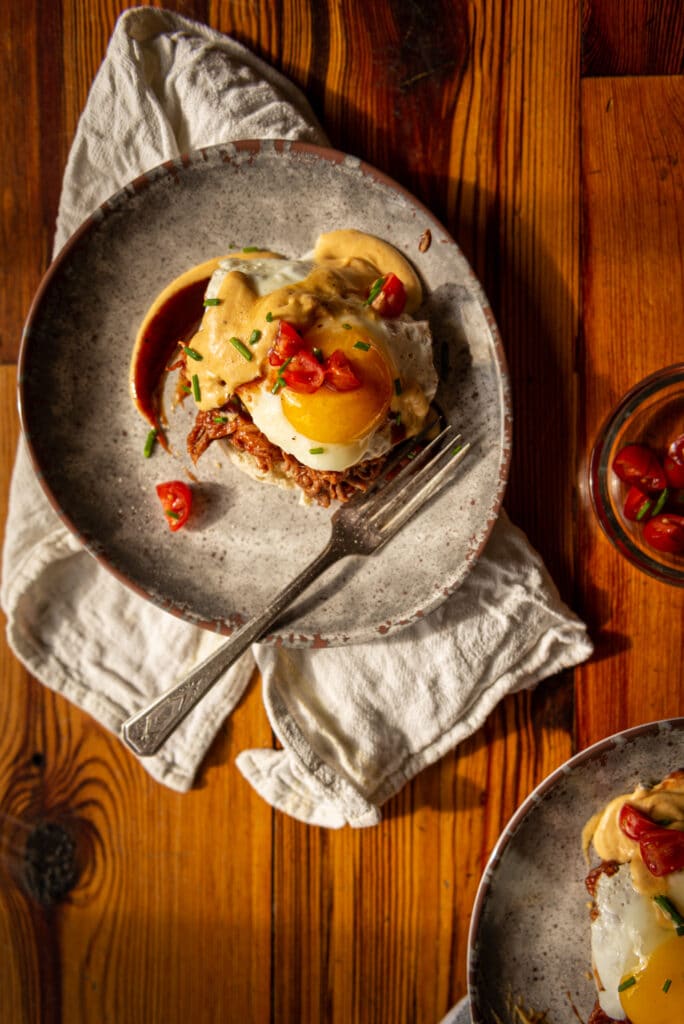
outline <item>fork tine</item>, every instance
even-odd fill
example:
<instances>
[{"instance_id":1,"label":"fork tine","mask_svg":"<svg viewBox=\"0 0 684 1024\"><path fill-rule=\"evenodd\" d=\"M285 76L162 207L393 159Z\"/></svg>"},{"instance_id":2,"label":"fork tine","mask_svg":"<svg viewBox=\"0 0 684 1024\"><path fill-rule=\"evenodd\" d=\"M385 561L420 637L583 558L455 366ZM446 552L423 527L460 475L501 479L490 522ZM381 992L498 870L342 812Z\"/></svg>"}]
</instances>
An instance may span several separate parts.
<instances>
[{"instance_id":1,"label":"fork tine","mask_svg":"<svg viewBox=\"0 0 684 1024\"><path fill-rule=\"evenodd\" d=\"M366 508L366 515L371 519L375 509L382 511L388 508L395 496L399 499L403 496L407 485L411 483L412 489L418 487L426 474L430 475L435 471L431 468L434 459L439 459L448 446L459 444L462 435L456 433L450 424L422 449L394 476L374 493Z\"/></svg>"},{"instance_id":2,"label":"fork tine","mask_svg":"<svg viewBox=\"0 0 684 1024\"><path fill-rule=\"evenodd\" d=\"M426 477L415 492L408 481L404 493L409 492L408 500L400 505L401 494L392 499L389 518L386 518L380 527L388 539L426 502L438 491L445 482L447 478L461 462L470 448L470 443L464 443L460 449L454 454L443 452L425 468L430 469L431 474ZM444 462L444 454L448 454L448 460Z\"/></svg>"}]
</instances>

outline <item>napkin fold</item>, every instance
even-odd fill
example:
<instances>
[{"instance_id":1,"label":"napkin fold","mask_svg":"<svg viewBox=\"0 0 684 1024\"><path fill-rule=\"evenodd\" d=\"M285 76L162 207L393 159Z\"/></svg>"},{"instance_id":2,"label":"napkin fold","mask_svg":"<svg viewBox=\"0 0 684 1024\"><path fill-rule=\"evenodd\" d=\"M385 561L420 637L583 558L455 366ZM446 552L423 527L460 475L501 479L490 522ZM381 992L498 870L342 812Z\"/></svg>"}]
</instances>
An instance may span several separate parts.
<instances>
[{"instance_id":1,"label":"napkin fold","mask_svg":"<svg viewBox=\"0 0 684 1024\"><path fill-rule=\"evenodd\" d=\"M383 640L356 646L312 651L257 645L234 665L155 756L141 761L154 778L181 791L190 787L209 744L242 695L257 665L262 674L264 706L282 749L243 751L236 762L244 776L271 805L308 823L329 827L372 825L380 820L380 806L408 780L478 728L501 697L585 660L593 651L584 624L564 605L538 554L503 514L482 556L459 590L429 617ZM288 81L236 41L170 11L135 7L121 14L79 122L65 172L57 221L54 252L98 205L139 174L190 149L243 138L283 138L328 143L304 96ZM122 722L168 688L223 640L171 616L135 594L99 565L62 524L43 493L20 440L12 479L3 557L0 599L7 617L7 637L14 652L40 681L68 698L118 735Z\"/></svg>"}]
</instances>

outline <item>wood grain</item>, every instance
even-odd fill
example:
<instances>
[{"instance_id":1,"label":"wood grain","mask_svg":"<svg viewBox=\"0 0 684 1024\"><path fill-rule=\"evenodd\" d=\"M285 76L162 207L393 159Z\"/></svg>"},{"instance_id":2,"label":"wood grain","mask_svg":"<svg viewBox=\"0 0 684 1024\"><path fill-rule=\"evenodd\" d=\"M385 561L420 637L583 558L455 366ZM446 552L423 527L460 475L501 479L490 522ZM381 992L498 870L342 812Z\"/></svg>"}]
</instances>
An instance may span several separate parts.
<instances>
[{"instance_id":1,"label":"wood grain","mask_svg":"<svg viewBox=\"0 0 684 1024\"><path fill-rule=\"evenodd\" d=\"M622 0L617 6L613 0L583 0L582 76L663 75L678 75L684 71L684 22L680 0Z\"/></svg>"},{"instance_id":2,"label":"wood grain","mask_svg":"<svg viewBox=\"0 0 684 1024\"><path fill-rule=\"evenodd\" d=\"M682 77L597 78L637 71L681 72L682 20L676 0L623 4L620 18L605 1L497 4L461 0L422 5L412 0L184 0L167 6L228 32L303 88L333 145L368 160L411 190L446 223L484 284L501 329L512 378L515 405L514 454L506 507L540 550L564 598L589 619L598 654L586 665L503 701L474 735L403 788L385 807L377 829L328 832L273 813L240 776L232 761L241 749L274 745L256 683L216 740L193 792L180 796L153 782L112 736L28 674L0 640L0 1013L9 1024L187 1021L416 1024L438 1021L465 989L468 924L478 881L503 824L536 784L580 746L639 721L683 712L682 593L640 575L617 556L596 528L583 484L583 464L601 418L620 393L649 370L680 357L684 323L682 276ZM0 169L0 516L3 523L17 433L14 363L27 307L49 258L62 172L80 112L123 4L114 0L9 0L0 77L7 154Z\"/></svg>"},{"instance_id":3,"label":"wood grain","mask_svg":"<svg viewBox=\"0 0 684 1024\"><path fill-rule=\"evenodd\" d=\"M587 80L582 85L584 246L583 253L583 447L587 456L602 421L622 394L648 374L682 359L684 330L684 78L650 77L640 78ZM577 706L578 740L582 746L612 732L645 721L681 714L684 707L684 590L651 581L620 557L600 532L584 492L578 524L581 535L581 584L586 612L601 656L611 657L602 674L591 665L578 670Z\"/></svg>"}]
</instances>

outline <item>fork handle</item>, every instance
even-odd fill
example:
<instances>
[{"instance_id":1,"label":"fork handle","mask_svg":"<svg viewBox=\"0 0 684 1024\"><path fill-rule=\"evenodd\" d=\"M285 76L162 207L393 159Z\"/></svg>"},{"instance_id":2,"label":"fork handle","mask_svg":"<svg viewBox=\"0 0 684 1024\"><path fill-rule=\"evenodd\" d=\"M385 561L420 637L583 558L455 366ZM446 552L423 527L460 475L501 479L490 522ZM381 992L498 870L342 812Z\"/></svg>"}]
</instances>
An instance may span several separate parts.
<instances>
[{"instance_id":1,"label":"fork handle","mask_svg":"<svg viewBox=\"0 0 684 1024\"><path fill-rule=\"evenodd\" d=\"M341 552L332 537L326 547L302 572L283 589L263 611L250 619L233 634L187 676L148 706L125 721L121 728L122 739L137 755L148 756L155 754L176 728L209 691L223 672L230 667L249 646L263 636L287 607L327 568L341 557Z\"/></svg>"}]
</instances>

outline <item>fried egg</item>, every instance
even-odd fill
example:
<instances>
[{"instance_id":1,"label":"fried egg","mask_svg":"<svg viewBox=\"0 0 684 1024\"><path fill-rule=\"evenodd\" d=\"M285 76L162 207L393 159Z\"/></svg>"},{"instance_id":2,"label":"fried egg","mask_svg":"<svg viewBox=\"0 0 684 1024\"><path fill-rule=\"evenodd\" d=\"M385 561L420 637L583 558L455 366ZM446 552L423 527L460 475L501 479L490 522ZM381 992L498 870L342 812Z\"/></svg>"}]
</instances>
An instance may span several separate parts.
<instances>
[{"instance_id":1,"label":"fried egg","mask_svg":"<svg viewBox=\"0 0 684 1024\"><path fill-rule=\"evenodd\" d=\"M408 312L416 309L421 297L419 281L407 262L389 245L359 232L345 231L323 236L311 255L296 261L258 252L245 259L239 254L221 261L212 276L206 292L204 317L189 346L197 358L192 367L195 398L200 410L218 409L237 395L263 436L304 465L321 471L340 471L387 453L399 437L415 435L423 426L438 383L432 357L432 341L428 323L415 319L407 312L385 319L367 301L368 290L381 271L399 269L406 287ZM297 330L308 352L315 352L322 363L335 352L342 352L360 385L351 390L338 390L325 384L308 394L284 385L281 369L269 360L282 320Z\"/></svg>"},{"instance_id":2,"label":"fried egg","mask_svg":"<svg viewBox=\"0 0 684 1024\"><path fill-rule=\"evenodd\" d=\"M600 1008L612 1021L629 1021L633 1024L669 1024L684 1020L684 928L680 927L684 918L684 870L667 870L666 864L679 868L677 858L663 861L656 875L644 860L639 840L631 837L630 827L621 825L623 811L633 809L666 835L669 830L680 832L684 829L684 772L676 771L652 788L640 786L631 794L615 797L586 826L584 840L585 851L592 843L603 864L592 892L594 899L591 927L591 952ZM664 848L677 849L674 837Z\"/></svg>"},{"instance_id":3,"label":"fried egg","mask_svg":"<svg viewBox=\"0 0 684 1024\"><path fill-rule=\"evenodd\" d=\"M615 1021L629 1020L634 1024L672 1024L676 1021L684 1021L684 937L678 935L672 921L661 912L652 897L636 890L633 883L629 864L623 864L614 875L601 874L596 889L596 916L591 925L592 957L596 974L600 981L599 1002L604 1012ZM684 872L677 872L665 877L664 893L684 916Z\"/></svg>"}]
</instances>

